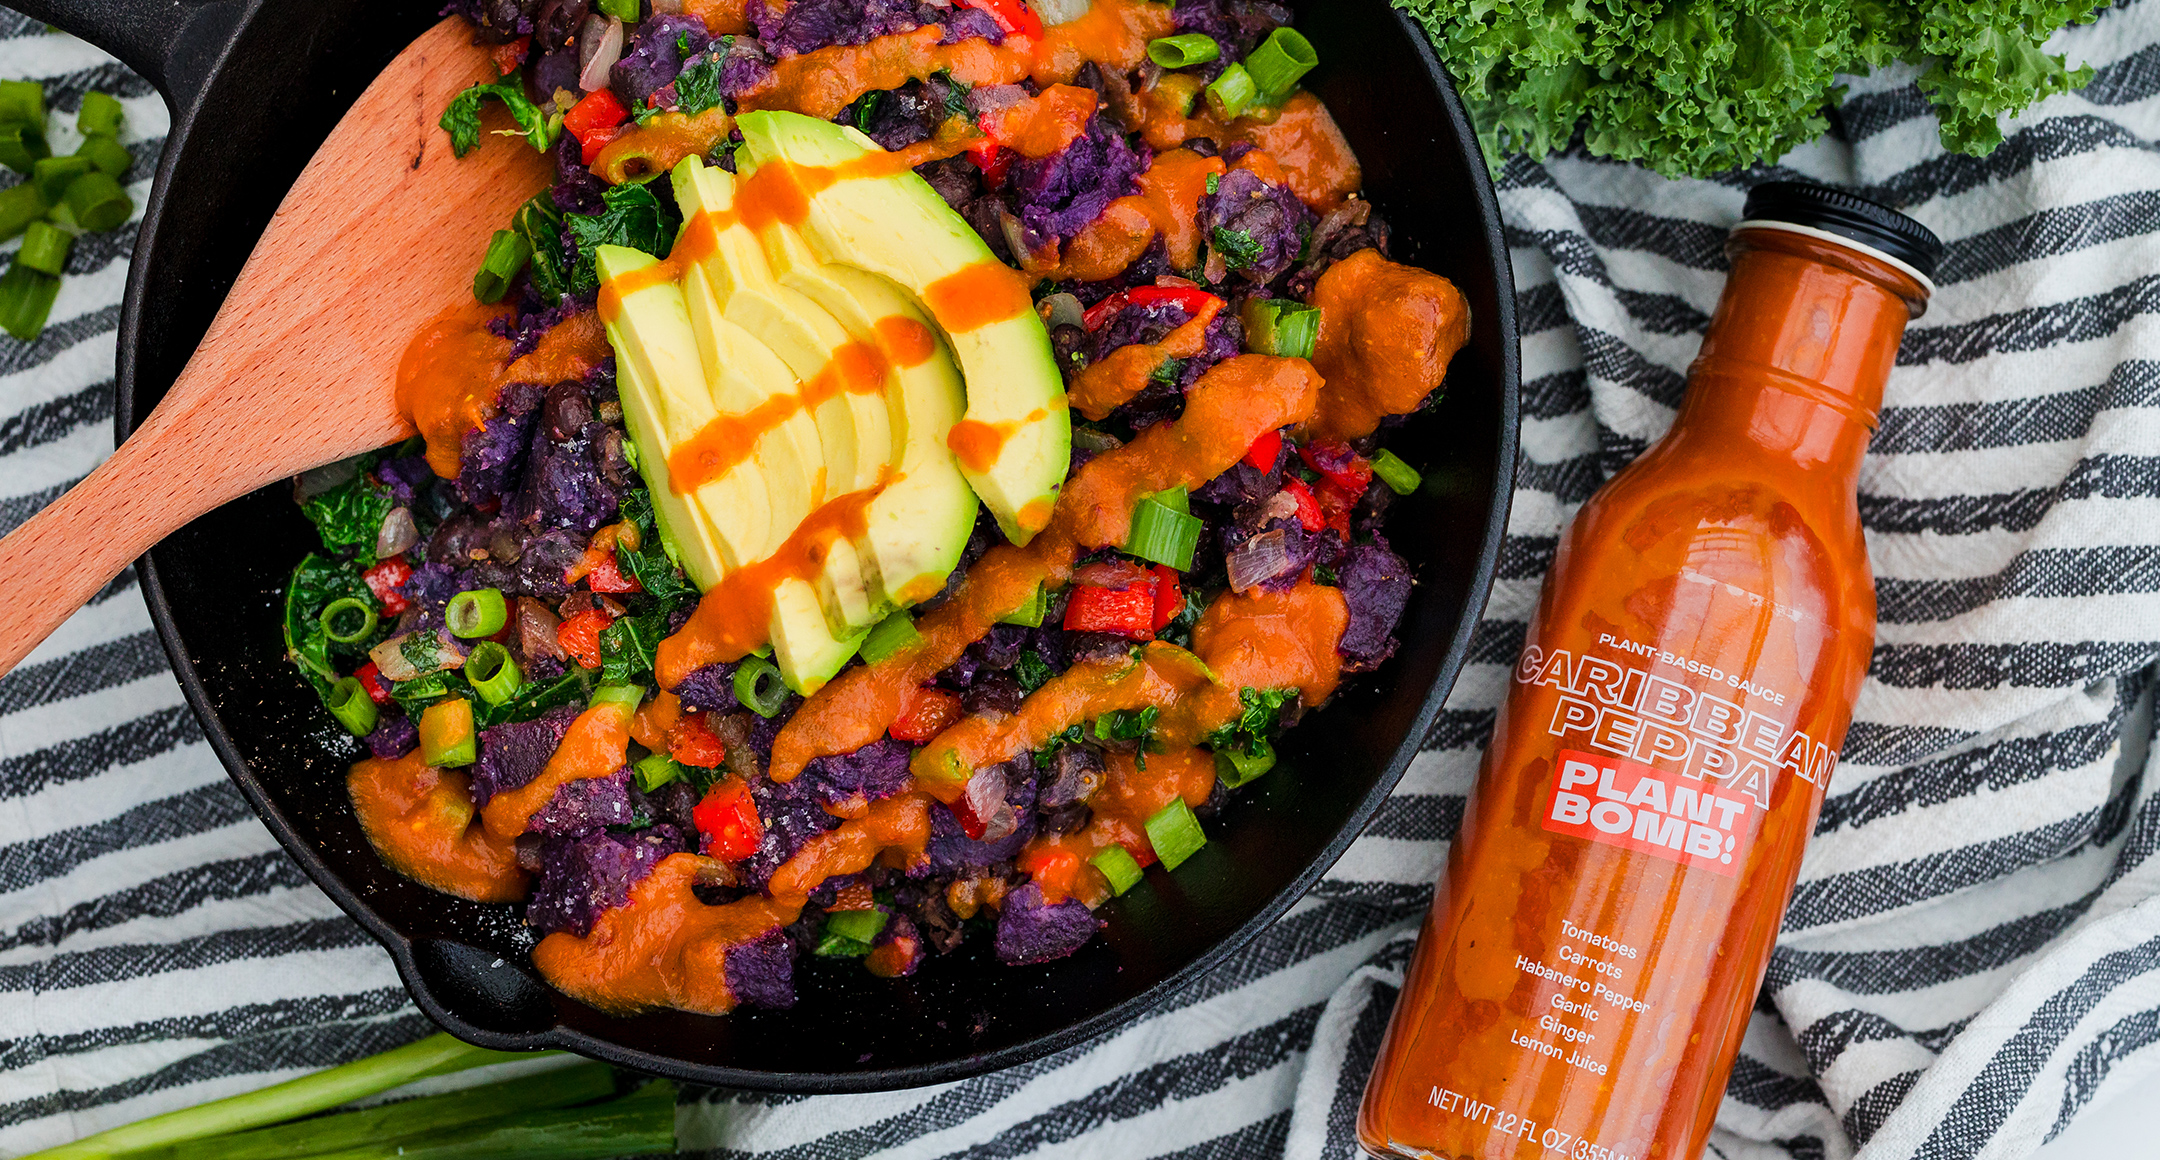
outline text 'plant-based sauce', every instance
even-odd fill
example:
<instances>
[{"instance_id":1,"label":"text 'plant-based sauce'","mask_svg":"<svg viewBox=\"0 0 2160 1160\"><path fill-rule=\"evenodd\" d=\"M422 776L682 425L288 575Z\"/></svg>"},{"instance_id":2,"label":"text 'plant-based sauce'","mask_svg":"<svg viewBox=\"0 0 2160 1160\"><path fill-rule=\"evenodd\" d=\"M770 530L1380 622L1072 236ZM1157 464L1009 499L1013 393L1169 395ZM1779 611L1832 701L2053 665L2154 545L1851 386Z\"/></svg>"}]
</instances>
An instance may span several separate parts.
<instances>
[{"instance_id":1,"label":"text 'plant-based sauce'","mask_svg":"<svg viewBox=\"0 0 2160 1160\"><path fill-rule=\"evenodd\" d=\"M1871 656L1876 601L1856 506L1856 476L1905 324L1925 307L1939 242L1909 218L1834 190L1780 183L1757 187L1727 247L1733 268L1671 432L1586 504L1563 540L1486 753L1475 795L1425 927L1360 1112L1359 1139L1376 1156L1652 1160L1696 1157L1705 1141Z\"/></svg>"}]
</instances>

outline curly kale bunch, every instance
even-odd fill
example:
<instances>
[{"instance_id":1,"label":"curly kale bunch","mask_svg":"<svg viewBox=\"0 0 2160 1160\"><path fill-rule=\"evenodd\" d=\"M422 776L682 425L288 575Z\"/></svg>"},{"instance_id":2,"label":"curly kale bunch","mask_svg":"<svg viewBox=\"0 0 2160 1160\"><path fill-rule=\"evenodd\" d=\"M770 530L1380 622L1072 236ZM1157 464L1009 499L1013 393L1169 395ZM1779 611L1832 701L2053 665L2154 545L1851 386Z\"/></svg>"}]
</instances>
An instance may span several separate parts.
<instances>
[{"instance_id":1,"label":"curly kale bunch","mask_svg":"<svg viewBox=\"0 0 2160 1160\"><path fill-rule=\"evenodd\" d=\"M1506 153L1517 150L1537 159L1569 143L1579 123L1591 153L1637 162L1665 175L1700 175L1775 158L1827 129L1825 110L1845 95L1834 75L1869 71L1900 59L1923 69L1919 84L1937 107L1945 148L1982 156L2002 140L1995 118L2086 83L2092 72L2041 50L2049 35L2067 23L2090 22L2100 0L1394 0L1423 24L1461 89L1495 172Z\"/></svg>"}]
</instances>

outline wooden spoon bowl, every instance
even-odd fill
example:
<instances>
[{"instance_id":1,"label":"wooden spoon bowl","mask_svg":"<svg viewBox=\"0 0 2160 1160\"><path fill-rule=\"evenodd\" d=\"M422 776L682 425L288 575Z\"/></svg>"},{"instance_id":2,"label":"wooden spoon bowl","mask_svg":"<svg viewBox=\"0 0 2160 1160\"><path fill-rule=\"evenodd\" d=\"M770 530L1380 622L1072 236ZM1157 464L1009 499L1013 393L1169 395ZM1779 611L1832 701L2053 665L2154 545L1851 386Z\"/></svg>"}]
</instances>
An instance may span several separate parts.
<instances>
[{"instance_id":1,"label":"wooden spoon bowl","mask_svg":"<svg viewBox=\"0 0 2160 1160\"><path fill-rule=\"evenodd\" d=\"M455 17L442 20L400 53L361 94L286 194L195 352L161 402L111 457L65 495L0 540L0 676L5 674L84 602L154 543L211 509L279 479L398 440L413 432L392 398L400 356L416 328L465 295L492 233L551 178L551 161L519 140L486 136L481 148L458 160L437 121L448 102L465 87L497 76L491 57Z\"/></svg>"}]
</instances>

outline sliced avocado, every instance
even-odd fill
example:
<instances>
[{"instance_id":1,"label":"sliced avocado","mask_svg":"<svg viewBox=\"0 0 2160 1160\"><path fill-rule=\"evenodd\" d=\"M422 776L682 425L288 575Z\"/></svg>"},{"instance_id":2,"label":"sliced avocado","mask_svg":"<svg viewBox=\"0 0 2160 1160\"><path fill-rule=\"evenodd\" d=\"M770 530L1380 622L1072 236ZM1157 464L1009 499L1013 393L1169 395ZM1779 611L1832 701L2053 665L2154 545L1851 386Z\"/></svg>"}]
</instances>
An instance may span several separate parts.
<instances>
[{"instance_id":1,"label":"sliced avocado","mask_svg":"<svg viewBox=\"0 0 2160 1160\"><path fill-rule=\"evenodd\" d=\"M767 444L776 444L782 458L794 448L767 435L752 460L683 497L668 479L668 456L719 416L716 397L739 400L758 388L735 372L786 376L776 357L724 321L708 327L713 350L731 360L723 364L702 353L705 343L678 282L662 279L622 295L616 318L606 323L612 347L616 351L625 412L662 528L693 580L708 591L734 569L770 556L808 513L806 496L792 502L776 493L802 481L764 468ZM790 687L806 696L831 678L856 651L862 632L839 636L829 631L814 588L805 581L790 579L776 588L769 632L778 666ZM658 263L649 254L605 245L596 251L597 272L605 284ZM803 509L783 524L771 517L784 505ZM783 486L766 488L769 475Z\"/></svg>"},{"instance_id":2,"label":"sliced avocado","mask_svg":"<svg viewBox=\"0 0 2160 1160\"><path fill-rule=\"evenodd\" d=\"M961 380L948 350L911 299L887 280L852 267L811 262L800 241L786 231L767 231L767 247L784 282L824 305L851 332L877 342L898 383L888 397L901 454L893 480L869 508L865 555L875 562L881 600L891 607L908 607L939 593L958 562L974 526L977 504L945 440L966 403ZM924 358L918 339L934 348Z\"/></svg>"},{"instance_id":3,"label":"sliced avocado","mask_svg":"<svg viewBox=\"0 0 2160 1160\"><path fill-rule=\"evenodd\" d=\"M756 236L733 214L734 175L689 158L675 168L673 185L686 215L704 214L716 247L683 276L703 280L724 319L750 334L776 354L795 380L795 392L828 391L849 351L850 335L817 304L780 284L772 275ZM827 499L877 486L892 455L891 426L883 393L852 392L842 389L807 410L819 438ZM832 632L842 636L875 624L890 609L874 603L875 581L852 540L831 544L815 584Z\"/></svg>"},{"instance_id":4,"label":"sliced avocado","mask_svg":"<svg viewBox=\"0 0 2160 1160\"><path fill-rule=\"evenodd\" d=\"M726 538L732 526L763 526L766 535L746 542L749 562L767 558L825 498L820 442L811 417L797 410L763 432L745 458L721 478L744 476L763 481L766 512L708 510ZM700 276L681 283L689 318L706 371L713 404L719 413L740 417L757 415L760 407L784 407L794 394L795 382L785 365L758 340L724 318L709 283Z\"/></svg>"},{"instance_id":5,"label":"sliced avocado","mask_svg":"<svg viewBox=\"0 0 2160 1160\"><path fill-rule=\"evenodd\" d=\"M792 181L807 210L795 227L818 258L889 278L915 297L944 332L967 384L967 404L959 467L1012 542L1024 543L1046 525L1070 460L1070 419L1045 325L1028 303L1018 276L1002 266L971 227L914 172L825 175L852 162L884 152L857 130L794 113L758 110L738 119L746 141L736 155L748 182L777 160L793 166L764 179ZM800 170L825 170L818 180L803 181ZM1013 308L984 310L1003 296Z\"/></svg>"}]
</instances>

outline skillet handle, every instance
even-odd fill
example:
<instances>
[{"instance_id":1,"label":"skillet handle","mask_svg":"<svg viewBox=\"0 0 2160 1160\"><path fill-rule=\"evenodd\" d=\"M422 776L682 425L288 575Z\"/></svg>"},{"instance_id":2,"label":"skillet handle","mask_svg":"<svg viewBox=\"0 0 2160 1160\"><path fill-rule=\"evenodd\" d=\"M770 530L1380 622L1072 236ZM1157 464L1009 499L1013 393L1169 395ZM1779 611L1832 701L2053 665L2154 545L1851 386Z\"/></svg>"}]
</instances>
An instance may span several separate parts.
<instances>
[{"instance_id":1,"label":"skillet handle","mask_svg":"<svg viewBox=\"0 0 2160 1160\"><path fill-rule=\"evenodd\" d=\"M192 110L217 60L223 55L251 0L8 0L8 6L73 34L106 51L159 88L177 114Z\"/></svg>"}]
</instances>

